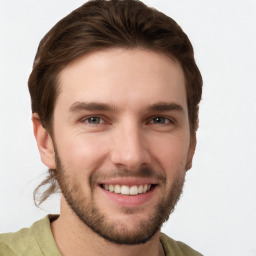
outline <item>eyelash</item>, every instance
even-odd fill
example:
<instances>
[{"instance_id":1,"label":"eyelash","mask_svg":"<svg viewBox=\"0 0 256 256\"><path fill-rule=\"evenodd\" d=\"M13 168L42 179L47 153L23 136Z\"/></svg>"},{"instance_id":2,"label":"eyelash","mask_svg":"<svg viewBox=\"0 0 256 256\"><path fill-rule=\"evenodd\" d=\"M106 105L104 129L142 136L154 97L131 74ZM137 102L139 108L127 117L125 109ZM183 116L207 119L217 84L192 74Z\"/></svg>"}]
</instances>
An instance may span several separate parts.
<instances>
[{"instance_id":1,"label":"eyelash","mask_svg":"<svg viewBox=\"0 0 256 256\"><path fill-rule=\"evenodd\" d=\"M174 124L175 122L174 120L163 116L153 116L155 117L151 117L147 123L147 124L158 125L163 125ZM104 124L110 124L110 122L107 122L106 119L99 116L92 116L82 119L82 122L88 123L87 124L92 126L96 126ZM90 123L88 122L93 121L93 119L97 119L99 122L95 124L96 123ZM160 123L155 123L153 122L158 120L157 119L161 121L164 121L164 123L158 122Z\"/></svg>"},{"instance_id":2,"label":"eyelash","mask_svg":"<svg viewBox=\"0 0 256 256\"><path fill-rule=\"evenodd\" d=\"M88 123L88 125L95 126L100 125L105 123L109 123L102 118L103 117L96 116L92 116L82 119L82 122ZM88 122L93 119L98 119L99 121L99 123L93 124Z\"/></svg>"},{"instance_id":3,"label":"eyelash","mask_svg":"<svg viewBox=\"0 0 256 256\"><path fill-rule=\"evenodd\" d=\"M173 124L174 122L174 120L163 116L156 116L152 117L148 123L153 124L160 125L164 125ZM164 121L164 123L153 123L155 119L156 120L158 119Z\"/></svg>"}]
</instances>

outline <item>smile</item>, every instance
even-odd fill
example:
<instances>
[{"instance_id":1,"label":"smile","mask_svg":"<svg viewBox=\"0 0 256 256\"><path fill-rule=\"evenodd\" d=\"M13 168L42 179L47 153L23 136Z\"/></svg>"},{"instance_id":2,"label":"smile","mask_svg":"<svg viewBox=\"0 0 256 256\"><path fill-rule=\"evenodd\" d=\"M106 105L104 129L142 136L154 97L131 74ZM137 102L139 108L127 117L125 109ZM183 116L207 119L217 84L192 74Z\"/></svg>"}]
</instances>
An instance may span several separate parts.
<instances>
[{"instance_id":1,"label":"smile","mask_svg":"<svg viewBox=\"0 0 256 256\"><path fill-rule=\"evenodd\" d=\"M148 192L150 190L152 186L151 184L137 185L129 186L125 185L121 185L115 184L117 185L107 184L103 184L102 187L103 188L108 191L113 193L125 195L133 195L144 194Z\"/></svg>"}]
</instances>

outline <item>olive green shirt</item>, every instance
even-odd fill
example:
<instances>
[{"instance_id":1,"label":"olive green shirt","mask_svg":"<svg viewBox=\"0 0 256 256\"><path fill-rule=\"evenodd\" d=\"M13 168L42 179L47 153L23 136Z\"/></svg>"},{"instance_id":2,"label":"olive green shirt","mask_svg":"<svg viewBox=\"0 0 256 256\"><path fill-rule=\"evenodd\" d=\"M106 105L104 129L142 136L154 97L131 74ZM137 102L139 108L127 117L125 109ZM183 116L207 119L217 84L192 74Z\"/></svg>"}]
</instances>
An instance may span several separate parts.
<instances>
[{"instance_id":1,"label":"olive green shirt","mask_svg":"<svg viewBox=\"0 0 256 256\"><path fill-rule=\"evenodd\" d=\"M25 228L15 233L0 234L0 255L3 256L61 256L53 237L50 226L50 221L59 217L55 215L49 215L43 219L36 222L29 228ZM161 233L160 239L164 249L166 256L198 256L202 255L185 244L181 242L175 241L164 234Z\"/></svg>"}]
</instances>

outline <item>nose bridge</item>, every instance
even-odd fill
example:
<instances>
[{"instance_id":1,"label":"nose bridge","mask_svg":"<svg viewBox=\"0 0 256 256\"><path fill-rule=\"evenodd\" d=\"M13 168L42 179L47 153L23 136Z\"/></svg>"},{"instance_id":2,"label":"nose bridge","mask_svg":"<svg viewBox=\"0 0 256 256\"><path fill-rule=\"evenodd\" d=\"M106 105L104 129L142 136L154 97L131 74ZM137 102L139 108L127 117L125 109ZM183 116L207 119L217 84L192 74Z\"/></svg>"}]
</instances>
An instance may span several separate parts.
<instances>
[{"instance_id":1,"label":"nose bridge","mask_svg":"<svg viewBox=\"0 0 256 256\"><path fill-rule=\"evenodd\" d=\"M142 164L147 164L149 160L148 152L146 147L146 143L144 135L142 129L139 124L131 120L128 120L118 127L114 136L111 155L112 161L115 165L121 165L126 168L131 169L135 169L139 168Z\"/></svg>"}]
</instances>

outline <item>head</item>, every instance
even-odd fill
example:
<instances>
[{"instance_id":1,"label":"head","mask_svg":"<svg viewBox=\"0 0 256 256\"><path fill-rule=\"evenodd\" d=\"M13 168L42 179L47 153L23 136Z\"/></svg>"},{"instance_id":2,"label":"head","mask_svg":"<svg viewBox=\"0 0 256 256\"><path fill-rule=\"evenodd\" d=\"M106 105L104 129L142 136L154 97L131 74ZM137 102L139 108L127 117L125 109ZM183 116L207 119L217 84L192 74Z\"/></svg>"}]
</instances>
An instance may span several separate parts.
<instances>
[{"instance_id":1,"label":"head","mask_svg":"<svg viewBox=\"0 0 256 256\"><path fill-rule=\"evenodd\" d=\"M202 85L202 79L194 58L193 48L188 38L176 22L169 17L158 11L149 7L138 1L132 0L122 1L114 0L110 1L98 0L92 0L83 5L58 22L45 36L40 43L35 59L33 69L28 82L32 103L32 111L52 141L55 160L55 165L49 165L49 175L36 189L35 194L43 185L49 185L48 189L39 197L39 204L59 189L59 184L68 204L76 211L80 219L84 218L83 209L90 208L86 215L97 216L93 223L104 223L104 217L102 213L97 214L97 207L91 208L84 202L84 197L80 196L81 193L72 182L72 178L68 172L68 164L63 162L61 158L60 145L57 138L58 129L56 123L58 110L56 106L63 89L64 79L73 67L83 66L83 60L88 60L92 66L97 53L104 59L110 58L117 61L124 60L129 68L130 56L134 56L134 59L144 58L157 63L161 66L164 62L168 66L174 65L176 70L184 79L184 95L186 104L182 106L187 115L190 139L193 145L187 161L182 164L180 168L186 170L190 168L195 144L195 136L198 120L198 105L201 99ZM158 181L163 184L167 184L166 175L157 173L155 164L144 164L136 166L131 174L126 166L119 166L108 175L100 168L87 178L92 190L103 179L113 179L117 177L148 177ZM150 220L157 224L148 231L149 235L136 242L128 239L115 241L119 243L138 243L147 241L168 217L179 197L184 179L184 171L179 175L175 176L175 180L170 187L168 195L157 203L158 212L164 212L160 217L155 214L150 214ZM141 228L143 234L147 225L147 221L142 221ZM75 206L71 194L75 194L79 201ZM134 211L127 207L124 214L131 215ZM112 226L108 223L105 234L109 233ZM97 224L85 223L90 227ZM166 108L158 104L158 109ZM87 71L91 68L85 64ZM124 228L120 219L120 227ZM88 93L93 91L89 87ZM122 69L119 73L126 72ZM102 105L97 108L107 107ZM115 63L107 63L113 65L114 68ZM108 88L102 90L106 92ZM128 229L127 234L131 234Z\"/></svg>"}]
</instances>

